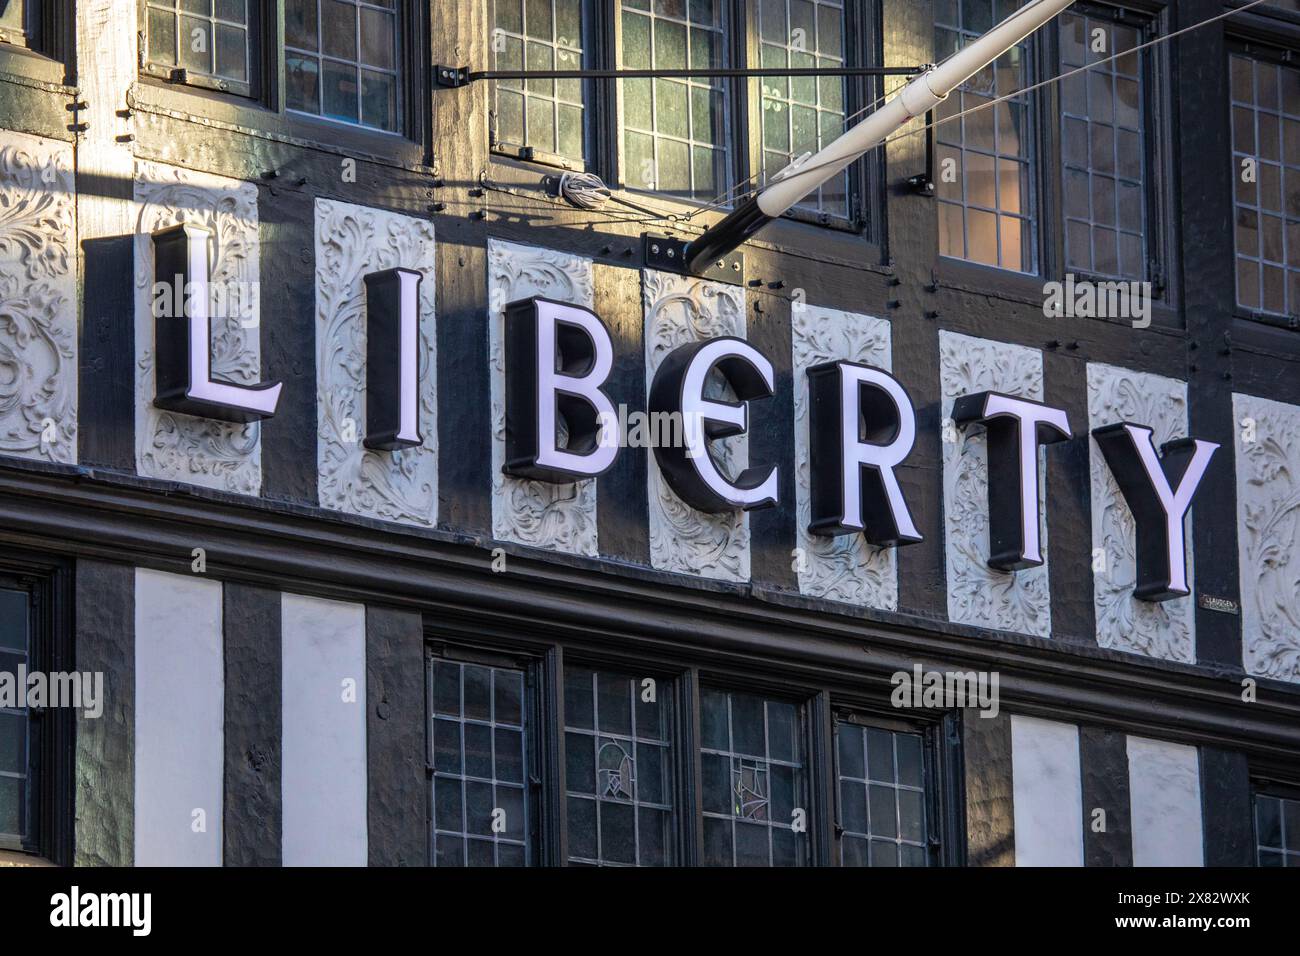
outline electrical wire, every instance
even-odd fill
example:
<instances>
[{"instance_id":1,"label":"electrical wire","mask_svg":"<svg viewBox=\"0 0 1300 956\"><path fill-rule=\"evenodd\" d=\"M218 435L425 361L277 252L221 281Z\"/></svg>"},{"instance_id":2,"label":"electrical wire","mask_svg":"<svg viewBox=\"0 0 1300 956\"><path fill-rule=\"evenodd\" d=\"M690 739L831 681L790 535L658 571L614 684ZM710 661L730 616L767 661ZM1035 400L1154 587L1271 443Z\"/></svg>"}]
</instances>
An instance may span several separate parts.
<instances>
[{"instance_id":1,"label":"electrical wire","mask_svg":"<svg viewBox=\"0 0 1300 956\"><path fill-rule=\"evenodd\" d=\"M1169 41L1185 34L1243 12L1272 0L1252 0L1245 4L1137 45L1128 49L970 108L888 137L877 146L887 145L987 109L1006 101L1023 96L1099 66ZM685 214L673 213L636 218L609 216L608 222L623 224L646 224L654 222L686 223L707 211L723 206L762 174L756 172L735 184L706 203ZM608 192L610 199L647 213L653 212L615 196L597 176L585 174L566 174L561 180L561 195L565 176L589 176ZM889 94L883 94L845 119L846 125L854 119L876 108L888 98ZM799 169L800 174L841 164L839 160ZM594 189L575 186L581 195L588 196ZM591 220L586 222L567 223L571 225L596 224L602 220ZM599 205L579 208L599 209Z\"/></svg>"},{"instance_id":2,"label":"electrical wire","mask_svg":"<svg viewBox=\"0 0 1300 956\"><path fill-rule=\"evenodd\" d=\"M1121 52L1085 65L959 112L890 136L875 147L887 145L962 118L1059 82L1070 77L1140 51L1168 41L1197 29L1246 11L1270 0L1253 0L1246 4L1155 38ZM798 169L800 174L837 165L843 161L837 160ZM755 173L720 196L726 196L745 186L756 177ZM688 221L719 202L715 201L686 215L684 219ZM873 109L887 98L883 96L851 117L846 122L869 109Z\"/></svg>"},{"instance_id":3,"label":"electrical wire","mask_svg":"<svg viewBox=\"0 0 1300 956\"><path fill-rule=\"evenodd\" d=\"M761 176L761 172L755 172L705 203L682 217L684 221L690 221L699 215L712 209L724 206L741 190L746 188ZM845 118L844 122L846 126L856 118L874 110L886 100L889 94L883 94L876 99Z\"/></svg>"},{"instance_id":4,"label":"electrical wire","mask_svg":"<svg viewBox=\"0 0 1300 956\"><path fill-rule=\"evenodd\" d=\"M613 193L600 177L593 173L585 172L567 172L561 175L558 186L559 195L574 206L583 209L599 209L611 199Z\"/></svg>"}]
</instances>

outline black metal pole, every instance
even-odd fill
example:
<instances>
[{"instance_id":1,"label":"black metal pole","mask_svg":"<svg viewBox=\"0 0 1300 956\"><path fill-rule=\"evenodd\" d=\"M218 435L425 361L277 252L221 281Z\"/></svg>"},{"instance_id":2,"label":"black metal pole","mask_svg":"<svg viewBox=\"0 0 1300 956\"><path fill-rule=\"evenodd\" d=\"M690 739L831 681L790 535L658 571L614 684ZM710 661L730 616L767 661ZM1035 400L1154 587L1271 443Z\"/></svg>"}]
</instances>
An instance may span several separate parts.
<instances>
[{"instance_id":1,"label":"black metal pole","mask_svg":"<svg viewBox=\"0 0 1300 956\"><path fill-rule=\"evenodd\" d=\"M703 272L718 259L727 255L764 227L772 218L762 211L756 195L746 199L724 218L686 246L682 257L687 268L693 275Z\"/></svg>"},{"instance_id":2,"label":"black metal pole","mask_svg":"<svg viewBox=\"0 0 1300 956\"><path fill-rule=\"evenodd\" d=\"M695 77L727 78L766 77L839 77L914 75L924 71L924 67L850 67L846 68L760 68L748 69L732 68L698 69L572 70L526 71L478 71L467 73L467 82L484 80L572 79L690 78Z\"/></svg>"}]
</instances>

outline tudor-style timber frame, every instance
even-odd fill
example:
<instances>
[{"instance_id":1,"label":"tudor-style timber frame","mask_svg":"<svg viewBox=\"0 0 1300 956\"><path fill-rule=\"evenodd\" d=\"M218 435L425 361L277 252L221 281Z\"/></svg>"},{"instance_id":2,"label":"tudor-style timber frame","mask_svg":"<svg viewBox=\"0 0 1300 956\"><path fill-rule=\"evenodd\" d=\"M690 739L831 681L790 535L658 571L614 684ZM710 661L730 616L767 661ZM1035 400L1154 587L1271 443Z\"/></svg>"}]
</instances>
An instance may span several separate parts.
<instances>
[{"instance_id":1,"label":"tudor-style timber frame","mask_svg":"<svg viewBox=\"0 0 1300 956\"><path fill-rule=\"evenodd\" d=\"M30 752L28 756L30 780L28 815L33 821L27 843L18 846L0 842L0 851L17 851L61 865L72 864L75 725L79 712L70 706L48 706L28 710ZM28 673L40 672L50 675L75 671L75 655L73 631L74 598L72 561L42 552L8 548L0 559L0 583L26 591L29 595L31 638L27 663Z\"/></svg>"},{"instance_id":2,"label":"tudor-style timber frame","mask_svg":"<svg viewBox=\"0 0 1300 956\"><path fill-rule=\"evenodd\" d=\"M1248 801L1250 777L1291 780L1300 761L1300 687L1261 678L1255 703L1242 701L1242 617L1198 607L1195 664L1172 663L1098 648L1092 596L1088 437L1081 435L1048 455L1052 638L1041 639L947 623L938 335L947 330L1033 348L1042 353L1046 401L1087 422L1087 363L1104 363L1188 382L1190 433L1225 446L1199 491L1192 536L1196 591L1240 604L1232 397L1236 391L1300 405L1300 331L1239 314L1234 299L1226 61L1232 43L1266 41L1300 51L1300 16L1260 9L1175 39L1159 93L1168 101L1169 294L1149 330L1100 319L1044 320L1041 278L984 269L951 270L937 255L934 203L907 190L906 178L925 169L923 136L896 137L880 151L882 208L871 239L790 219L776 222L745 248L748 339L777 365L777 393L754 412L752 459L781 463L781 505L752 516L752 581L739 586L654 571L649 566L645 453L627 448L599 483L599 560L519 548L492 538L487 241L501 239L592 258L595 311L609 322L619 350L609 392L614 402L645 408L640 234L667 223L570 208L542 182L556 170L490 153L486 82L424 96L418 138L347 136L335 125L288 125L275 111L137 77L89 105L104 115L90 131L75 129L87 116L68 53L53 66L22 51L0 51L0 126L71 143L104 132L135 160L163 163L257 184L263 281L262 380L285 382L281 407L262 428L262 496L239 497L135 476L131 240L122 224L77 245L95 307L83 306L78 466L0 458L0 544L78 566L71 602L79 621L117 621L120 628L77 637L110 642L130 633L130 616L95 617L100 597L130 588L131 565L191 574L192 550L205 548L208 573L240 601L261 593L267 621L278 614L278 591L290 591L367 603L370 617L414 622L422 638L533 647L544 682L562 674L562 658L655 660L673 667L815 694L826 714L841 704L883 714L893 673L920 662L928 669L998 670L1004 711L1198 745L1226 770L1213 779ZM314 213L321 197L431 220L436 230L438 382L437 431L425 439L440 449L438 529L420 530L344 515L317 507ZM925 540L896 551L900 611L886 612L801 596L789 553L796 540L793 446L792 292L799 288L814 305L890 319L895 374L919 400L917 446L899 477ZM486 64L486 0L416 5L429 27L408 37L425 63ZM930 4L885 0L880 4L883 63L922 63L934 58ZM962 755L968 735L988 730L991 722L948 718L940 762L947 772L944 850L966 854ZM1140 4L1169 32L1223 12L1217 0ZM78 175L79 200L132 192L129 166L117 176ZM372 761L372 787L385 786L398 764L388 755ZM617 148L616 116L601 116L596 135L602 148ZM398 708L388 720L422 738L422 717ZM711 211L674 228L688 238L719 216ZM130 662L108 643L102 657L129 672ZM339 177L342 159L356 159L355 183ZM560 811L550 807L545 832L561 834ZM682 207L633 196L664 215ZM501 547L507 572L492 573L492 550ZM482 187L483 171L512 194ZM21 71L39 61L44 80ZM555 835L547 859L562 859ZM78 163L101 150L91 141Z\"/></svg>"}]
</instances>

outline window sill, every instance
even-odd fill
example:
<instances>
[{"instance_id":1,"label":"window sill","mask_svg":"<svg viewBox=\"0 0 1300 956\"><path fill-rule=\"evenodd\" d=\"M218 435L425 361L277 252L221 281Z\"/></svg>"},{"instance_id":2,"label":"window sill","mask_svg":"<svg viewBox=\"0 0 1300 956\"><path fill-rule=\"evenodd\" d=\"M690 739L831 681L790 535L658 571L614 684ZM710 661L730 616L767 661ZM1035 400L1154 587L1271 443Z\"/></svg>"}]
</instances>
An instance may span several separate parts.
<instances>
[{"instance_id":1,"label":"window sill","mask_svg":"<svg viewBox=\"0 0 1300 956\"><path fill-rule=\"evenodd\" d=\"M961 291L1010 299L1041 308L1045 298L1044 285L1048 280L1037 274L1025 273L938 254L936 272L939 285Z\"/></svg>"},{"instance_id":2,"label":"window sill","mask_svg":"<svg viewBox=\"0 0 1300 956\"><path fill-rule=\"evenodd\" d=\"M303 114L278 113L253 100L192 86L167 83L142 76L132 89L130 105L141 112L159 114L207 127L215 126L292 145L303 146L382 165L429 173L433 172L424 147L400 134L351 127Z\"/></svg>"},{"instance_id":3,"label":"window sill","mask_svg":"<svg viewBox=\"0 0 1300 956\"><path fill-rule=\"evenodd\" d=\"M493 160L501 160L558 171L560 174L586 172L589 168L587 164L549 153L534 150L531 157L524 157L522 147L497 145L489 147Z\"/></svg>"},{"instance_id":4,"label":"window sill","mask_svg":"<svg viewBox=\"0 0 1300 956\"><path fill-rule=\"evenodd\" d=\"M1300 361L1300 332L1285 326L1258 319L1248 314L1237 313L1233 315L1232 345L1237 348L1284 361Z\"/></svg>"},{"instance_id":5,"label":"window sill","mask_svg":"<svg viewBox=\"0 0 1300 956\"><path fill-rule=\"evenodd\" d=\"M67 84L67 70L64 64L14 44L0 44L0 81L14 82L54 92L61 92L70 96L75 93L75 88Z\"/></svg>"},{"instance_id":6,"label":"window sill","mask_svg":"<svg viewBox=\"0 0 1300 956\"><path fill-rule=\"evenodd\" d=\"M7 867L52 867L57 865L46 859L32 854L0 849L0 868Z\"/></svg>"},{"instance_id":7,"label":"window sill","mask_svg":"<svg viewBox=\"0 0 1300 956\"><path fill-rule=\"evenodd\" d=\"M1281 334L1294 335L1300 328L1300 324L1291 316L1284 314L1250 311L1237 307L1233 314L1234 318L1240 322L1248 323L1253 327L1263 327L1278 330Z\"/></svg>"}]
</instances>

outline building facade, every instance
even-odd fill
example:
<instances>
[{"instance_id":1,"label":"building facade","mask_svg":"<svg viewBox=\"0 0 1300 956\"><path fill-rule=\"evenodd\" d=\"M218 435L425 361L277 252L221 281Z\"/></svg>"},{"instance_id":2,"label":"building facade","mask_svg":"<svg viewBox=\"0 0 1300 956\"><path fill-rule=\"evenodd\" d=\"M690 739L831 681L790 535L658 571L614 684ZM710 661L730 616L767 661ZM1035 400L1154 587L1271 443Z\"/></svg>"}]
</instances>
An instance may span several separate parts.
<instances>
[{"instance_id":1,"label":"building facade","mask_svg":"<svg viewBox=\"0 0 1300 956\"><path fill-rule=\"evenodd\" d=\"M660 256L662 237L694 238L750 189L837 137L906 75L661 75L673 70L913 67L937 61L1012 11L992 0L9 0L0 28L0 672L102 675L102 708L0 698L0 856L89 865L1296 865L1300 860L1300 29L1296 2L1081 3L989 66L938 108L813 193L704 278L685 274ZM520 304L537 298L594 312L612 347L602 392L629 426L609 468L594 478L536 477L519 459ZM826 534L824 412L811 383L838 362L888 372L910 400L915 437L890 474L915 532ZM731 337L770 364L766 382L710 377L713 406L744 397L744 427L710 431L707 459L725 478L768 477L766 507L701 506L658 449L630 439L654 389L694 347ZM1172 495L1194 438L1211 454L1184 522L1155 516L1092 432L1127 422L1145 428ZM1059 409L1069 426L1007 470L1015 442L958 400L992 393ZM652 70L660 76L472 79L461 71ZM840 441L881 447L899 439L864 407ZM1030 504L1015 556L998 558L1008 501ZM928 680L968 674L984 697L925 696ZM586 413L563 399L557 440L577 449ZM204 276L200 325L179 322L184 283ZM1143 582L1186 563L1186 588L1158 595ZM398 384L404 420L381 440L377 422ZM565 338L555 375L585 374ZM382 278L414 274L399 308Z\"/></svg>"}]
</instances>

